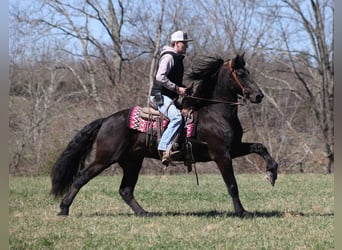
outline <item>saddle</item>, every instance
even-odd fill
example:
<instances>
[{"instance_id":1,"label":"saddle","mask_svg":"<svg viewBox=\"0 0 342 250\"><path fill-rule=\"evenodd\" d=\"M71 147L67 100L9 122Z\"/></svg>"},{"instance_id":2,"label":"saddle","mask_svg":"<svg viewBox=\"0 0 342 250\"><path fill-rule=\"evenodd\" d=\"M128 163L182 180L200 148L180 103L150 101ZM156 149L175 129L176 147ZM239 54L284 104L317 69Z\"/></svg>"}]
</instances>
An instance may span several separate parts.
<instances>
[{"instance_id":1,"label":"saddle","mask_svg":"<svg viewBox=\"0 0 342 250\"><path fill-rule=\"evenodd\" d=\"M129 112L128 119L127 118L129 128L146 134L146 146L151 150L156 147L159 141L161 136L167 127L169 123L169 119L156 109L152 107L142 107L137 105L132 108ZM185 141L183 145L181 145L180 149L183 153L184 157L184 164L188 167L188 171L191 172L191 164L195 162L192 154L192 150L191 143L187 139L195 136L196 132L196 123L197 125L196 112L192 109L182 109L181 113L183 117L184 124L177 133L173 142L173 147L180 136L184 137Z\"/></svg>"},{"instance_id":2,"label":"saddle","mask_svg":"<svg viewBox=\"0 0 342 250\"><path fill-rule=\"evenodd\" d=\"M148 134L146 135L154 136L158 136L159 139L161 135L165 130L169 122L169 120L158 111L150 107L147 107L135 106L130 110L128 120L128 127L134 130L138 130L140 132Z\"/></svg>"}]
</instances>

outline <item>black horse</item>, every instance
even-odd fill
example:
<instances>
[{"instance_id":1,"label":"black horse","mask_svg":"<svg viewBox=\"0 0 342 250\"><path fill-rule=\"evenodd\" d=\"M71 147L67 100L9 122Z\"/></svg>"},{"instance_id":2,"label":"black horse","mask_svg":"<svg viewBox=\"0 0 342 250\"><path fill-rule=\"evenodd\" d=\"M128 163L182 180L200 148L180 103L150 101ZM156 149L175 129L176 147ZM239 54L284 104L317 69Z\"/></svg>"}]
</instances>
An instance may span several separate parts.
<instances>
[{"instance_id":1,"label":"black horse","mask_svg":"<svg viewBox=\"0 0 342 250\"><path fill-rule=\"evenodd\" d=\"M236 215L241 216L248 214L241 203L231 159L253 153L259 154L266 162L266 172L269 180L273 186L277 178L277 171L278 165L272 158L265 147L259 143L241 143L243 131L238 118L238 105L239 97L243 96L253 103L260 103L264 96L253 80L251 80L249 72L245 67L244 55L238 55L233 59L225 61L221 58L211 57L201 60L189 75L189 78L198 84L193 93L190 97L185 98L184 104L192 107L196 110L198 119L196 134L196 138L189 138L192 144L193 157L196 162L202 162L215 161L221 173L229 194L232 198ZM136 215L143 216L150 215L139 205L134 196L134 191L144 157L160 159L156 145L152 150L146 146L146 134L129 128L126 123L131 109L126 109L115 113L107 117L95 120L87 125L76 134L53 166L51 176L52 186L51 193L56 197L66 194L60 204L60 211L58 215L68 215L70 207L76 195L84 185L114 163L118 163L124 170L119 192L124 201L129 205ZM94 159L88 166L84 166L85 159L90 153L96 139L96 151Z\"/></svg>"}]
</instances>

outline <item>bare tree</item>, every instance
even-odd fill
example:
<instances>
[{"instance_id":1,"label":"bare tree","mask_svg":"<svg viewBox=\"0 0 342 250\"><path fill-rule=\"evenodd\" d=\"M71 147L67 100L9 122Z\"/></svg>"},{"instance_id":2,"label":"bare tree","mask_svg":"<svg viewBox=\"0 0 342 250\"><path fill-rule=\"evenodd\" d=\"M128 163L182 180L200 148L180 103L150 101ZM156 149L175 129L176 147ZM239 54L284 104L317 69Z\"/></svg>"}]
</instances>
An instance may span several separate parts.
<instances>
[{"instance_id":1,"label":"bare tree","mask_svg":"<svg viewBox=\"0 0 342 250\"><path fill-rule=\"evenodd\" d=\"M155 47L152 58L151 63L149 74L149 81L150 85L149 87L148 98L147 103L149 103L149 98L151 91L153 83L156 67L157 62L159 54L159 50L162 32L164 14L165 6L165 0L162 0L161 7L160 21L157 23L159 23L157 27L157 35L155 43Z\"/></svg>"},{"instance_id":2,"label":"bare tree","mask_svg":"<svg viewBox=\"0 0 342 250\"><path fill-rule=\"evenodd\" d=\"M43 134L59 126L58 119L71 107L77 105L66 119L69 123L77 124L74 120L105 115L110 112L136 104L144 104L148 96L161 46L169 42L169 35L176 30L185 29L194 40L188 48L185 64L187 70L197 56L206 55L219 55L226 59L246 50L247 65L266 97L261 106L247 105L240 109L239 114L245 130L245 138L262 140L279 162L286 162L286 170L291 171L292 167L307 161L322 147L319 143L323 140L329 162L326 172L330 172L333 161L333 118L332 102L333 98L332 27L330 22L333 11L332 0L286 0L236 1L212 0L202 1L186 0L166 1L88 0L84 1L72 0L38 0L29 5L21 1L13 0L10 16L13 20L11 32L20 32L11 37L10 49L11 59L11 94L14 100L30 103L19 117L16 104L10 107L10 122L13 134L18 133L20 127L32 128L24 139L15 140L16 149L13 158L14 165L34 141L39 145L44 145ZM31 151L41 159L46 146L37 146ZM259 169L259 161L251 157L246 160ZM85 108L77 103L95 106L95 110ZM37 124L34 131L32 124Z\"/></svg>"},{"instance_id":3,"label":"bare tree","mask_svg":"<svg viewBox=\"0 0 342 250\"><path fill-rule=\"evenodd\" d=\"M34 62L30 65L26 64L25 68L15 76L11 74L12 82L13 83L13 77L18 77L18 81L25 82L23 88L26 98L21 97L21 92L18 97L14 96L10 99L10 109L12 116L12 126L10 126L11 133L17 134L10 139L18 146L10 148L13 151L10 168L17 167L24 154L28 152L35 152L29 157L32 165L38 165L42 162L44 151L46 147L44 144L50 124L55 118L50 114L59 102L55 100L55 95L58 90L58 87L62 79L64 79L66 72L57 70L54 63L45 60L40 62ZM39 171L39 167L34 170L35 171ZM28 151L24 152L24 147ZM17 108L21 106L21 110Z\"/></svg>"},{"instance_id":4,"label":"bare tree","mask_svg":"<svg viewBox=\"0 0 342 250\"><path fill-rule=\"evenodd\" d=\"M121 75L122 65L124 58L122 50L122 45L121 32L124 21L125 12L125 8L122 1L118 0L117 4L118 8L114 7L113 1L107 0L107 8L103 8L101 2L97 0L87 0L86 2L94 13L84 11L84 16L90 18L94 20L102 26L105 31L111 42L111 47L107 47L103 45L101 41L97 39L90 33L87 34L87 39L99 50L100 57L108 72L108 76L111 80L113 85L117 84L121 79ZM113 66L114 71L110 70Z\"/></svg>"},{"instance_id":5,"label":"bare tree","mask_svg":"<svg viewBox=\"0 0 342 250\"><path fill-rule=\"evenodd\" d=\"M325 147L326 155L328 162L325 168L325 173L331 173L334 160L334 146L333 97L333 92L334 88L333 81L334 68L333 61L333 41L332 37L333 31L333 1L329 0L314 0L306 1L282 0L284 12L280 18L281 35L285 43L285 50L288 56L288 68L293 72L304 89L316 119L319 125ZM293 45L298 38L297 34L293 34L293 30L288 30L288 24L289 20L294 20L301 29L302 33L307 39L306 45L310 47L297 52Z\"/></svg>"}]
</instances>

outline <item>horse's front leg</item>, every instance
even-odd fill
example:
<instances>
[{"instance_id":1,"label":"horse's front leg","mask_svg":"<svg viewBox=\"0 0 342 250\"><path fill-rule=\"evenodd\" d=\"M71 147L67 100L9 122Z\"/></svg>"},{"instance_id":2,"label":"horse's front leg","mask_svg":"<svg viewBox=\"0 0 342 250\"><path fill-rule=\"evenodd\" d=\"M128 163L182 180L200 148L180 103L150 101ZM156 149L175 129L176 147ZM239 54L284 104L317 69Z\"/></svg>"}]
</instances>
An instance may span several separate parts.
<instances>
[{"instance_id":1,"label":"horse's front leg","mask_svg":"<svg viewBox=\"0 0 342 250\"><path fill-rule=\"evenodd\" d=\"M236 214L241 217L244 217L249 214L244 208L240 200L239 195L238 187L234 173L232 164L232 160L231 156L227 153L224 154L224 155L217 158L215 160L219 169L221 173L227 188L228 192L232 199L235 211Z\"/></svg>"},{"instance_id":2,"label":"horse's front leg","mask_svg":"<svg viewBox=\"0 0 342 250\"><path fill-rule=\"evenodd\" d=\"M232 157L233 158L234 158L246 155L253 153L255 153L259 155L264 159L266 163L266 167L267 177L273 187L278 176L277 175L278 163L272 158L268 152L268 151L264 145L260 143L242 143L237 146L238 145L234 145L234 148L231 153Z\"/></svg>"}]
</instances>

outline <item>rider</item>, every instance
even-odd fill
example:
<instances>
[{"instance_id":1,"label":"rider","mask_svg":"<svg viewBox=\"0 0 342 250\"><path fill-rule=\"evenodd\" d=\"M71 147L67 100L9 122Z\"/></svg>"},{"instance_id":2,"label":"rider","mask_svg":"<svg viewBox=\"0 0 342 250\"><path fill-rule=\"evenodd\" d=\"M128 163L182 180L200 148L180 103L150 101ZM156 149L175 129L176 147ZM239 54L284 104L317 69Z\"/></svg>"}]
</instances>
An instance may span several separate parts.
<instances>
[{"instance_id":1,"label":"rider","mask_svg":"<svg viewBox=\"0 0 342 250\"><path fill-rule=\"evenodd\" d=\"M161 154L163 164L167 165L175 158L180 154L180 151L171 151L172 141L182 123L182 116L180 111L173 102L173 100L186 93L186 86L181 82L183 81L184 69L183 60L188 46L188 42L193 40L187 37L187 33L183 31L176 31L171 36L171 46L164 46L160 54L160 58L158 67L151 92L150 100L158 106L158 110L166 116L170 121L159 142L158 149Z\"/></svg>"}]
</instances>

